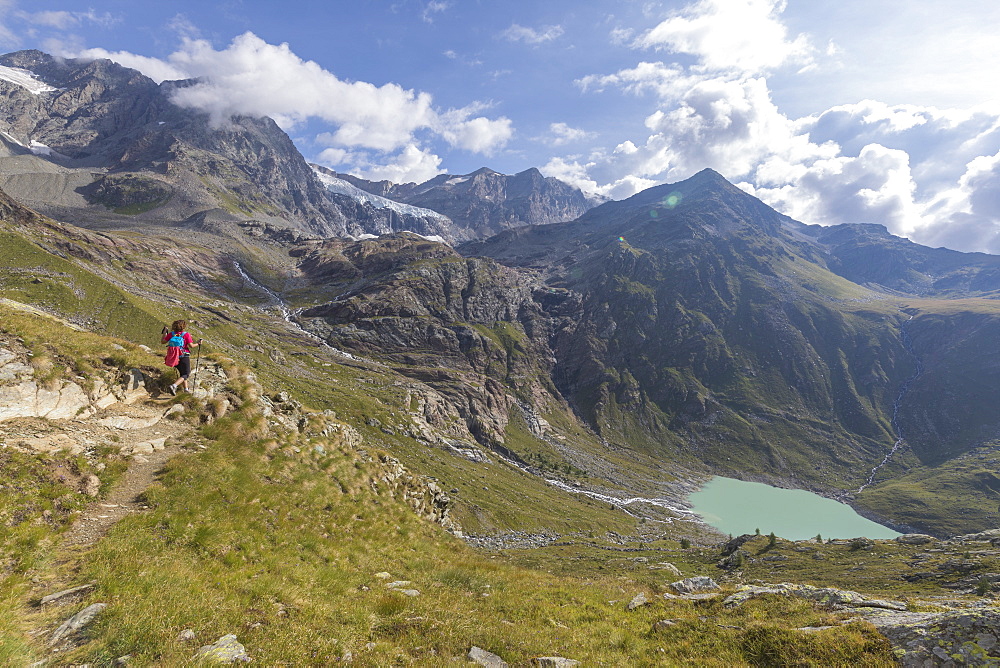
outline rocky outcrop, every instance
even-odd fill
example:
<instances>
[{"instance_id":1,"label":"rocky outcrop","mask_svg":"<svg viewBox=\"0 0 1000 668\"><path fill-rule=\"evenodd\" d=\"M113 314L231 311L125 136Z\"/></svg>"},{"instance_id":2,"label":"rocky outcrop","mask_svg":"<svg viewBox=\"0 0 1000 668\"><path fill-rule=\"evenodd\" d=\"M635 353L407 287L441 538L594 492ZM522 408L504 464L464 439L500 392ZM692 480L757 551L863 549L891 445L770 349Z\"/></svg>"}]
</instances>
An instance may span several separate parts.
<instances>
[{"instance_id":1,"label":"rocky outcrop","mask_svg":"<svg viewBox=\"0 0 1000 668\"><path fill-rule=\"evenodd\" d=\"M80 632L94 621L108 606L104 603L95 603L88 606L68 619L55 630L49 640L49 648L60 649L73 644Z\"/></svg>"},{"instance_id":2,"label":"rocky outcrop","mask_svg":"<svg viewBox=\"0 0 1000 668\"><path fill-rule=\"evenodd\" d=\"M420 518L439 524L451 531L460 533L460 526L449 516L452 505L450 497L441 490L437 483L425 476L415 475L410 472L396 459L387 455L379 456L380 472L377 479L372 481L372 489L377 492L380 483L386 485L391 495L402 500L413 509Z\"/></svg>"},{"instance_id":3,"label":"rocky outcrop","mask_svg":"<svg viewBox=\"0 0 1000 668\"><path fill-rule=\"evenodd\" d=\"M1000 612L993 608L976 609L938 613L924 613L904 612L890 613L882 611L864 615L892 644L900 665L906 668L922 668L926 666L1000 666Z\"/></svg>"},{"instance_id":4,"label":"rocky outcrop","mask_svg":"<svg viewBox=\"0 0 1000 668\"><path fill-rule=\"evenodd\" d=\"M829 587L822 588L799 584L784 584L745 586L722 602L727 607L735 607L756 596L765 595L781 595L805 599L828 608L854 612L873 624L891 643L901 666L908 668L922 668L926 666L954 666L965 665L988 666L1000 665L1000 612L989 602L977 603L967 609L942 612L909 612L905 603L870 598L856 592Z\"/></svg>"},{"instance_id":5,"label":"rocky outcrop","mask_svg":"<svg viewBox=\"0 0 1000 668\"><path fill-rule=\"evenodd\" d=\"M803 584L784 583L775 585L762 585L746 586L724 599L723 604L727 607L735 607L753 598L767 594L778 594L812 601L823 606L836 609L855 608L876 608L897 611L906 611L906 604L899 602L869 598L857 592L829 587L817 587Z\"/></svg>"},{"instance_id":6,"label":"rocky outcrop","mask_svg":"<svg viewBox=\"0 0 1000 668\"><path fill-rule=\"evenodd\" d=\"M122 382L112 382L108 379L100 377L93 379L89 391L76 382L55 378L48 380L38 380L25 352L17 353L9 348L0 348L0 421L33 417L60 420L82 419L116 403L129 404L148 396L145 386L145 377L139 369L130 369Z\"/></svg>"},{"instance_id":7,"label":"rocky outcrop","mask_svg":"<svg viewBox=\"0 0 1000 668\"><path fill-rule=\"evenodd\" d=\"M511 410L518 407L512 393L521 390L528 396L547 395L552 384L548 382L547 323L520 273L491 261L474 258L464 259L446 247L409 235L357 242L328 242L305 251L301 269L309 275L319 271L330 280L337 276L350 280L354 287L339 299L302 311L297 322L335 348L363 356L375 356L434 391L428 392L413 386L411 406L421 422L440 430L448 437L495 446L502 443Z\"/></svg>"}]
</instances>

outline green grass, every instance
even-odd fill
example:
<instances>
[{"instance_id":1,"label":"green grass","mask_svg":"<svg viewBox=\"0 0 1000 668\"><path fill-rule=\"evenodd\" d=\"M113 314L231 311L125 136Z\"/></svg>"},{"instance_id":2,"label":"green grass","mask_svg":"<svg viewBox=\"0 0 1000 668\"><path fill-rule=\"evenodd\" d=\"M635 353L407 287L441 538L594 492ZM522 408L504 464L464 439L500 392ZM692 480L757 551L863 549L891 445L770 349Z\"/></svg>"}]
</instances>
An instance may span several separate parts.
<instances>
[{"instance_id":1,"label":"green grass","mask_svg":"<svg viewBox=\"0 0 1000 668\"><path fill-rule=\"evenodd\" d=\"M119 214L135 216L151 211L164 205L169 201L169 197L146 202L133 204L115 208L114 212Z\"/></svg>"},{"instance_id":2,"label":"green grass","mask_svg":"<svg viewBox=\"0 0 1000 668\"><path fill-rule=\"evenodd\" d=\"M1000 444L994 441L965 454L935 466L909 472L866 489L856 500L860 506L898 523L921 526L938 536L978 532L1000 526L1000 483L995 474L1000 466Z\"/></svg>"},{"instance_id":3,"label":"green grass","mask_svg":"<svg viewBox=\"0 0 1000 668\"><path fill-rule=\"evenodd\" d=\"M99 277L86 267L48 252L18 234L0 231L0 296L55 312L74 320L85 322L89 328L107 334L139 341L148 341L151 334L159 333L160 321L154 304Z\"/></svg>"},{"instance_id":4,"label":"green grass","mask_svg":"<svg viewBox=\"0 0 1000 668\"><path fill-rule=\"evenodd\" d=\"M189 659L197 645L210 643L226 633L236 633L256 662L266 665L329 665L349 651L361 665L411 664L433 666L464 656L472 644L494 651L513 664L525 664L534 656L562 655L590 664L643 664L754 665L767 655L786 665L808 660L820 665L892 665L887 643L867 625L851 625L808 635L794 628L827 624L837 618L803 603L779 598L758 600L730 611L718 604L657 599L671 578L664 574L559 575L510 565L476 553L434 525L420 521L382 486L376 491L377 464L360 461L355 452L329 440L294 437L248 441L243 427L252 413L216 422L210 450L173 459L160 485L146 493L153 512L126 519L80 561L75 577L98 585L81 605L101 600L110 606L90 632L93 640L61 660L102 664L129 653L135 666L178 664ZM384 571L422 593L414 599L388 589L376 574ZM630 614L624 606L640 590L655 602ZM28 620L35 625L53 623L68 611L41 611ZM190 646L175 641L180 630L194 629L198 641ZM650 631L655 620L673 618L678 624L661 633Z\"/></svg>"}]
</instances>

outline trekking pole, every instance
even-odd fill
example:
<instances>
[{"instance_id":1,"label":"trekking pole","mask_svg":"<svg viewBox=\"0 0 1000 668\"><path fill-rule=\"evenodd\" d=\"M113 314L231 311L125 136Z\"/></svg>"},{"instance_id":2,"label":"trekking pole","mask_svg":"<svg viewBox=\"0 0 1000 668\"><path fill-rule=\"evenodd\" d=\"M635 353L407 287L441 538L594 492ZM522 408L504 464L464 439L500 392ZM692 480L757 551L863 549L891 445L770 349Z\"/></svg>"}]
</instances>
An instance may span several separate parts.
<instances>
[{"instance_id":1,"label":"trekking pole","mask_svg":"<svg viewBox=\"0 0 1000 668\"><path fill-rule=\"evenodd\" d=\"M192 382L192 393L197 387L197 375L200 362L200 358L203 339L199 339L198 345L198 349L193 377Z\"/></svg>"}]
</instances>

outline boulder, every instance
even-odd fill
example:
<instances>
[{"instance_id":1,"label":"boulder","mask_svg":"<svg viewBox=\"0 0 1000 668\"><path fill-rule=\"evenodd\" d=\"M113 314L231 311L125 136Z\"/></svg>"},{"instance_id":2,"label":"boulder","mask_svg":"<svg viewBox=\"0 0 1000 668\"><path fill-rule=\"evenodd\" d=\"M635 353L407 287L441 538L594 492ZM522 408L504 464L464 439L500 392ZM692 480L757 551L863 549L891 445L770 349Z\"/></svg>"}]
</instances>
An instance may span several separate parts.
<instances>
[{"instance_id":1,"label":"boulder","mask_svg":"<svg viewBox=\"0 0 1000 668\"><path fill-rule=\"evenodd\" d=\"M85 608L71 617L58 627L49 640L49 646L53 647L65 642L70 641L84 628L92 622L108 605L104 603L95 603Z\"/></svg>"},{"instance_id":2,"label":"boulder","mask_svg":"<svg viewBox=\"0 0 1000 668\"><path fill-rule=\"evenodd\" d=\"M692 594L718 590L719 586L713 579L707 576L694 576L696 577L687 578L670 584L670 586L678 595Z\"/></svg>"},{"instance_id":3,"label":"boulder","mask_svg":"<svg viewBox=\"0 0 1000 668\"><path fill-rule=\"evenodd\" d=\"M195 661L213 662L226 664L240 662L249 662L253 660L247 654L244 646L238 642L236 635L229 634L222 637L214 644L203 646L197 651L194 657Z\"/></svg>"},{"instance_id":4,"label":"boulder","mask_svg":"<svg viewBox=\"0 0 1000 668\"><path fill-rule=\"evenodd\" d=\"M532 661L533 665L545 668L572 668L579 665L579 661L562 657L535 657Z\"/></svg>"},{"instance_id":5,"label":"boulder","mask_svg":"<svg viewBox=\"0 0 1000 668\"><path fill-rule=\"evenodd\" d=\"M660 632L670 628L671 627L676 625L678 621L671 619L662 619L654 623L652 627L652 632Z\"/></svg>"},{"instance_id":6,"label":"boulder","mask_svg":"<svg viewBox=\"0 0 1000 668\"><path fill-rule=\"evenodd\" d=\"M904 534L897 537L894 540L898 543L906 545L921 545L934 542L936 539L932 536L924 534L915 533L913 534Z\"/></svg>"},{"instance_id":7,"label":"boulder","mask_svg":"<svg viewBox=\"0 0 1000 668\"><path fill-rule=\"evenodd\" d=\"M475 646L470 648L467 656L470 661L486 668L507 668L508 664L497 655Z\"/></svg>"},{"instance_id":8,"label":"boulder","mask_svg":"<svg viewBox=\"0 0 1000 668\"><path fill-rule=\"evenodd\" d=\"M87 474L82 478L80 485L80 491L85 495L94 498L98 496L100 490L101 482L97 476L93 474Z\"/></svg>"},{"instance_id":9,"label":"boulder","mask_svg":"<svg viewBox=\"0 0 1000 668\"><path fill-rule=\"evenodd\" d=\"M644 593L640 592L627 604L626 608L628 611L632 611L636 609L649 603L648 599Z\"/></svg>"}]
</instances>

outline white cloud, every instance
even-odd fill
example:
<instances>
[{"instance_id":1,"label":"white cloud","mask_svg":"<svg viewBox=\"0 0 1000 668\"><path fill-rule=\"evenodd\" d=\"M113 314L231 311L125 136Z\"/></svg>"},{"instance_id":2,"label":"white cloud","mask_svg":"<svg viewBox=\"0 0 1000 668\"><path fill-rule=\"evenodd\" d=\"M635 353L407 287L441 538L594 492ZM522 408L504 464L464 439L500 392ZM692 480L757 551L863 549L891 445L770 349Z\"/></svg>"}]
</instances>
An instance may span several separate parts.
<instances>
[{"instance_id":1,"label":"white cloud","mask_svg":"<svg viewBox=\"0 0 1000 668\"><path fill-rule=\"evenodd\" d=\"M361 81L351 82L342 80L313 61L303 61L286 44L272 45L249 32L235 38L225 49L217 50L206 40L184 39L180 49L163 61L124 52L111 53L100 49L89 49L76 55L89 58L105 57L142 71L155 80L197 78L199 83L176 90L173 99L176 104L208 113L215 124L222 124L235 115L269 116L286 130L311 119L325 121L336 128L316 138L324 145L348 149L361 148L390 153L413 144L419 133L435 134L457 148L489 154L504 146L513 133L511 120L473 117L481 105L443 112L436 110L428 93L410 90L391 83L380 86Z\"/></svg>"},{"instance_id":2,"label":"white cloud","mask_svg":"<svg viewBox=\"0 0 1000 668\"><path fill-rule=\"evenodd\" d=\"M955 186L941 193L928 207L928 224L914 232L913 237L918 242L933 246L941 245L966 250L1000 253L1000 152L993 155L979 156L968 163L964 173Z\"/></svg>"},{"instance_id":3,"label":"white cloud","mask_svg":"<svg viewBox=\"0 0 1000 668\"><path fill-rule=\"evenodd\" d=\"M586 75L575 82L582 90L600 92L611 86L620 88L626 92L637 94L652 92L663 98L674 96L678 89L697 80L685 74L682 68L676 65L667 65L662 62L650 62L642 61L635 68L621 70L615 74L605 75Z\"/></svg>"},{"instance_id":4,"label":"white cloud","mask_svg":"<svg viewBox=\"0 0 1000 668\"><path fill-rule=\"evenodd\" d=\"M812 61L813 48L804 34L789 39L788 31L778 18L786 4L784 0L700 0L640 36L634 43L636 47L662 49L674 53L687 53L699 58L702 69L717 71L734 70L751 74L765 71L787 64L809 65Z\"/></svg>"},{"instance_id":5,"label":"white cloud","mask_svg":"<svg viewBox=\"0 0 1000 668\"><path fill-rule=\"evenodd\" d=\"M104 27L111 27L121 20L108 12L100 14L91 9L85 12L55 11L50 10L35 12L16 12L19 18L33 25L41 26L63 30L67 30L86 22L95 24Z\"/></svg>"},{"instance_id":6,"label":"white cloud","mask_svg":"<svg viewBox=\"0 0 1000 668\"><path fill-rule=\"evenodd\" d=\"M523 42L530 45L538 45L555 40L564 33L564 29L560 25L548 26L544 26L538 30L520 25L515 23L501 33L501 37L511 42Z\"/></svg>"},{"instance_id":7,"label":"white cloud","mask_svg":"<svg viewBox=\"0 0 1000 668\"><path fill-rule=\"evenodd\" d=\"M558 146L581 141L590 138L593 134L580 129L574 128L563 122L555 122L550 124L549 131L549 135L541 140L552 146Z\"/></svg>"},{"instance_id":8,"label":"white cloud","mask_svg":"<svg viewBox=\"0 0 1000 668\"><path fill-rule=\"evenodd\" d=\"M317 162L355 175L372 181L387 180L397 183L417 182L422 183L443 172L440 157L414 144L409 144L396 154L386 160L384 156L378 156L379 160L374 160L372 155L362 152L350 152L339 149L327 149L318 156Z\"/></svg>"},{"instance_id":9,"label":"white cloud","mask_svg":"<svg viewBox=\"0 0 1000 668\"><path fill-rule=\"evenodd\" d=\"M56 55L79 58L90 60L103 59L109 59L126 67L138 70L155 81L187 79L189 75L186 71L178 68L169 63L157 58L143 56L123 51L111 52L101 48L94 48L79 50L72 43L68 44L61 41L49 45L50 51Z\"/></svg>"},{"instance_id":10,"label":"white cloud","mask_svg":"<svg viewBox=\"0 0 1000 668\"><path fill-rule=\"evenodd\" d=\"M492 155L509 141L513 135L513 129L511 120L507 118L489 119L482 117L467 119L467 113L462 110L448 112L440 117L443 122L438 129L441 135L450 145L469 151L486 155Z\"/></svg>"},{"instance_id":11,"label":"white cloud","mask_svg":"<svg viewBox=\"0 0 1000 668\"><path fill-rule=\"evenodd\" d=\"M422 13L422 20L428 23L433 23L434 18L434 14L442 13L451 7L452 3L444 0L433 0L427 3Z\"/></svg>"}]
</instances>

